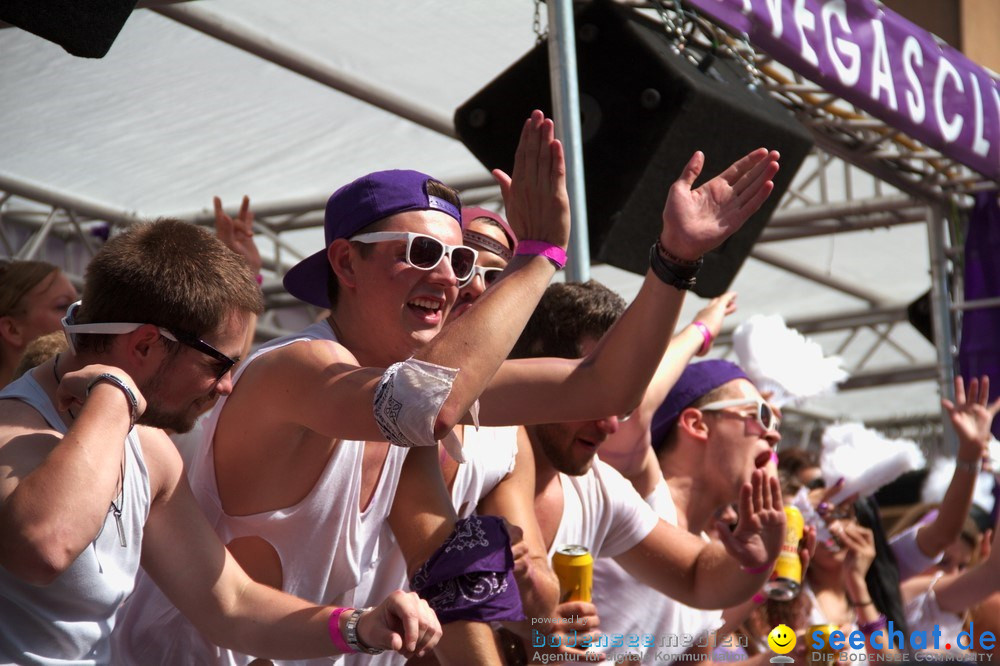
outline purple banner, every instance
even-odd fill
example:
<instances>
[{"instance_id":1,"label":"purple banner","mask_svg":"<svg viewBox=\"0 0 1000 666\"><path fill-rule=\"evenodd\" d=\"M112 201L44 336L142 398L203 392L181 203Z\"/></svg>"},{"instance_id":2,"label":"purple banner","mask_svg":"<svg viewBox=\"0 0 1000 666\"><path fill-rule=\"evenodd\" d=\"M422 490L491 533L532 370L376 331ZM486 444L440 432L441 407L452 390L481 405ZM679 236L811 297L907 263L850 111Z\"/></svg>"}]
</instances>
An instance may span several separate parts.
<instances>
[{"instance_id":1,"label":"purple banner","mask_svg":"<svg viewBox=\"0 0 1000 666\"><path fill-rule=\"evenodd\" d=\"M747 33L751 43L798 73L929 146L995 180L1000 180L1000 80L953 48L938 42L931 34L871 0L685 0L689 4L737 33Z\"/></svg>"}]
</instances>

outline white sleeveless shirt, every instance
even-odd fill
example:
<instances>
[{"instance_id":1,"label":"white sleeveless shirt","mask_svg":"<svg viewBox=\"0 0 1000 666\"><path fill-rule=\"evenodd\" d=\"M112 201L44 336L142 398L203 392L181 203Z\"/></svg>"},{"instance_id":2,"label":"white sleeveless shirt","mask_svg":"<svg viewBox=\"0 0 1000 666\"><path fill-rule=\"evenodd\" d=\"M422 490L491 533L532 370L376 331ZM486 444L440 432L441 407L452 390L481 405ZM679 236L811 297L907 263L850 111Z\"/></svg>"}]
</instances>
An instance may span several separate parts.
<instances>
[{"instance_id":1,"label":"white sleeveless shirt","mask_svg":"<svg viewBox=\"0 0 1000 666\"><path fill-rule=\"evenodd\" d=\"M244 516L230 516L223 511L216 482L213 440L218 420L228 396L222 396L204 423L205 436L194 452L189 476L195 497L224 544L243 536L260 536L274 547L281 561L284 591L317 604L355 606L354 591L365 575L378 565L380 535L391 508L407 449L391 446L369 506L360 512L364 441L343 440L336 446L316 484L305 498L293 506ZM146 576L142 576L122 619L121 636L115 639L116 660L134 664L164 663L243 665L254 658L212 646L189 624ZM252 362L273 350L302 341L337 340L327 322L316 323L295 335L275 340L251 355L234 375L234 385ZM331 663L329 658L313 660L283 661L273 660L275 664L303 666Z\"/></svg>"},{"instance_id":2,"label":"white sleeveless shirt","mask_svg":"<svg viewBox=\"0 0 1000 666\"><path fill-rule=\"evenodd\" d=\"M517 427L482 427L478 429L465 425L463 450L467 462L459 464L451 490L451 499L460 520L474 514L479 501L491 492L514 468L517 451ZM405 559L392 534L391 529L386 523L380 542L382 553L377 567L364 577L355 594L355 602L360 605L369 606L377 605L396 589L410 590ZM344 666L385 666L391 664L405 665L406 658L396 652L387 651L379 655L350 654L345 657Z\"/></svg>"},{"instance_id":3,"label":"white sleeveless shirt","mask_svg":"<svg viewBox=\"0 0 1000 666\"><path fill-rule=\"evenodd\" d=\"M134 428L125 439L125 467L120 516L126 547L122 547L116 520L110 508L99 535L53 583L42 586L28 584L0 567L0 663L37 664L107 664L111 662L110 635L115 626L115 615L120 605L132 591L139 568L143 531L150 507L149 478L138 437ZM65 435L67 428L45 392L29 372L0 391L0 399L17 399L28 404L41 414L52 429Z\"/></svg>"}]
</instances>

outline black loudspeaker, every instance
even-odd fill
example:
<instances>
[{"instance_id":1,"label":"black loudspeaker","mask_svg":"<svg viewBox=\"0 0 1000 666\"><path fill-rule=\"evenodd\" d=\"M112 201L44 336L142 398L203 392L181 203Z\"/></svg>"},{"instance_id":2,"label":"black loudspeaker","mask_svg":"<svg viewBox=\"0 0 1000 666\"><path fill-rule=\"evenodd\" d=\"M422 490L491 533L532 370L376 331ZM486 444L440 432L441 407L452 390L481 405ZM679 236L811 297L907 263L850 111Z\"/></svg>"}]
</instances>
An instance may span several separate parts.
<instances>
[{"instance_id":1,"label":"black loudspeaker","mask_svg":"<svg viewBox=\"0 0 1000 666\"><path fill-rule=\"evenodd\" d=\"M705 152L706 164L697 186L751 150L762 146L781 151L781 166L772 195L744 227L706 257L694 291L705 298L722 294L729 286L812 145L812 138L787 110L761 90L750 88L741 65L688 45L681 51L666 35L660 23L612 0L596 0L578 10L576 17L576 40L591 259L644 275L648 267L649 248L660 232L663 206L669 188L696 149ZM455 122L460 139L485 166L510 171L521 126L534 107L551 114L547 44L542 42L456 110Z\"/></svg>"},{"instance_id":2,"label":"black loudspeaker","mask_svg":"<svg viewBox=\"0 0 1000 666\"><path fill-rule=\"evenodd\" d=\"M21 28L47 40L57 43L73 56L100 58L106 54L135 7L138 0L0 0L0 20Z\"/></svg>"},{"instance_id":3,"label":"black loudspeaker","mask_svg":"<svg viewBox=\"0 0 1000 666\"><path fill-rule=\"evenodd\" d=\"M929 290L912 302L907 307L907 314L909 322L919 332L931 343L935 344L932 315L930 301L931 291Z\"/></svg>"}]
</instances>

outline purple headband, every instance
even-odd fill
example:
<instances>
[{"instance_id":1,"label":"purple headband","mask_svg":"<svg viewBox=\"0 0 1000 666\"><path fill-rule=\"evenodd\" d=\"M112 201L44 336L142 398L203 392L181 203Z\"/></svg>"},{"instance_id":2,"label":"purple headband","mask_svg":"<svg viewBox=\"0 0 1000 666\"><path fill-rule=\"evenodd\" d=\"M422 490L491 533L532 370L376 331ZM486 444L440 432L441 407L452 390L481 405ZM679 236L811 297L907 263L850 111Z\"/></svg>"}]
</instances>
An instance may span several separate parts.
<instances>
[{"instance_id":1,"label":"purple headband","mask_svg":"<svg viewBox=\"0 0 1000 666\"><path fill-rule=\"evenodd\" d=\"M326 205L324 230L325 248L301 261L286 273L283 283L289 293L303 301L324 308L330 307L327 291L327 285L332 273L327 256L327 249L333 241L339 238L350 238L369 225L392 215L411 210L440 210L461 223L460 209L446 200L427 194L427 182L437 180L421 172L409 170L389 170L370 173L342 187L332 194Z\"/></svg>"},{"instance_id":2,"label":"purple headband","mask_svg":"<svg viewBox=\"0 0 1000 666\"><path fill-rule=\"evenodd\" d=\"M736 379L749 379L743 370L734 363L719 359L714 359L695 363L688 364L662 404L656 409L651 424L651 440L654 450L659 452L665 438L683 410L688 407L699 398L722 385Z\"/></svg>"}]
</instances>

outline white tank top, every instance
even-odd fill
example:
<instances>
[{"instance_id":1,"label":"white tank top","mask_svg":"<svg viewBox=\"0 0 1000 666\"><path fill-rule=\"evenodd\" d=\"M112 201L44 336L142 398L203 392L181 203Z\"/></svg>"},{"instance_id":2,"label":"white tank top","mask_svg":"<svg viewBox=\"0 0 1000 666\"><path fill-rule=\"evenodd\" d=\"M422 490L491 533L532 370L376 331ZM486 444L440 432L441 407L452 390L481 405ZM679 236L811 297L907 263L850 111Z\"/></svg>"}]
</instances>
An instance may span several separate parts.
<instances>
[{"instance_id":1,"label":"white tank top","mask_svg":"<svg viewBox=\"0 0 1000 666\"><path fill-rule=\"evenodd\" d=\"M477 430L465 425L463 449L467 462L459 465L451 490L451 498L459 519L465 518L474 513L479 501L493 490L514 468L517 451L517 427L482 427ZM387 523L380 538L380 554L377 567L366 574L355 592L355 603L364 606L376 605L397 589L409 589L405 559ZM406 658L395 652L387 651L378 656L359 654L347 655L344 660L345 666L405 664Z\"/></svg>"},{"instance_id":2,"label":"white tank top","mask_svg":"<svg viewBox=\"0 0 1000 666\"><path fill-rule=\"evenodd\" d=\"M364 441L343 440L337 445L317 483L303 500L293 506L244 516L232 516L224 513L217 490L212 439L227 396L220 398L204 423L205 437L194 452L189 477L200 506L224 543L243 536L260 536L273 546L281 560L283 591L320 605L355 606L354 591L364 575L378 565L380 533L390 511L407 449L391 445L378 483L368 507L360 511ZM245 665L254 658L209 645L170 603L147 577L143 575L122 619L122 636L115 641L116 658L127 664L168 663ZM234 375L235 384L247 367L262 355L295 342L318 340L337 341L329 325L321 321L294 335L275 340L251 355ZM273 661L286 666L329 665L329 658L315 660Z\"/></svg>"},{"instance_id":3,"label":"white tank top","mask_svg":"<svg viewBox=\"0 0 1000 666\"><path fill-rule=\"evenodd\" d=\"M45 587L28 584L0 567L0 663L37 664L107 664L111 662L110 635L115 626L115 612L132 591L139 568L143 530L150 507L149 479L136 430L126 436L124 489L121 497L121 523L127 547L122 547L115 517L110 508L100 534L55 581ZM0 399L19 399L37 410L54 430L64 434L68 430L45 392L29 372L0 391Z\"/></svg>"}]
</instances>

